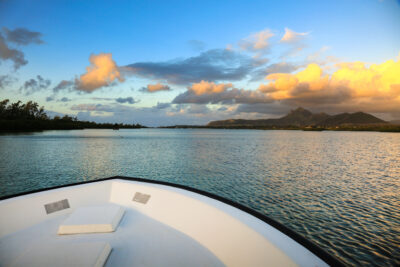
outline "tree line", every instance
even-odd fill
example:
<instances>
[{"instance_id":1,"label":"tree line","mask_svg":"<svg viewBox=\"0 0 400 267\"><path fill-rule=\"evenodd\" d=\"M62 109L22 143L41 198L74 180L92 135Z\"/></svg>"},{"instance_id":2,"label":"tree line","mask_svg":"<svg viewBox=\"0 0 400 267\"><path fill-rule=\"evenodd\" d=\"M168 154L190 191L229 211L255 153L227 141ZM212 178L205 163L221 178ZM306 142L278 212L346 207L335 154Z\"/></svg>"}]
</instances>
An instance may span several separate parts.
<instances>
[{"instance_id":1,"label":"tree line","mask_svg":"<svg viewBox=\"0 0 400 267\"><path fill-rule=\"evenodd\" d=\"M74 129L97 128L108 129L131 128L144 128L146 127L137 123L130 124L114 123L98 123L87 121L80 121L75 117L65 115L61 117L57 116L50 118L46 113L43 106L41 108L38 103L31 101L24 103L19 101L12 103L7 99L0 101L0 131L24 131L41 130Z\"/></svg>"}]
</instances>

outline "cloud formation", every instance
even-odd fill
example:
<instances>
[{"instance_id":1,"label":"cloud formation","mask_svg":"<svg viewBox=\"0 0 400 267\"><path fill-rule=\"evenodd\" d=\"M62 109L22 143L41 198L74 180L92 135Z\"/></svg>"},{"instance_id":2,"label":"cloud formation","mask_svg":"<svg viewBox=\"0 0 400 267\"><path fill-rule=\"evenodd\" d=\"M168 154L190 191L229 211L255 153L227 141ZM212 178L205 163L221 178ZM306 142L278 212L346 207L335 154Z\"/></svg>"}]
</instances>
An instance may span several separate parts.
<instances>
[{"instance_id":1,"label":"cloud formation","mask_svg":"<svg viewBox=\"0 0 400 267\"><path fill-rule=\"evenodd\" d=\"M287 113L288 109L288 107L284 105L280 105L282 104L276 102L272 103L267 103L245 104L241 104L235 109L235 113L237 114L244 113L254 113L263 116L265 119L265 114L269 114L269 117L273 116L280 115Z\"/></svg>"},{"instance_id":2,"label":"cloud formation","mask_svg":"<svg viewBox=\"0 0 400 267\"><path fill-rule=\"evenodd\" d=\"M207 94L214 93L220 93L233 86L231 83L223 84L224 83L218 84L213 83L215 82L208 82L203 80L199 83L196 83L191 86L190 90L191 90L197 95Z\"/></svg>"},{"instance_id":3,"label":"cloud formation","mask_svg":"<svg viewBox=\"0 0 400 267\"><path fill-rule=\"evenodd\" d=\"M145 92L152 93L162 91L168 91L172 89L167 85L164 85L160 83L156 83L158 84L149 84L145 87L141 88L140 91Z\"/></svg>"},{"instance_id":4,"label":"cloud formation","mask_svg":"<svg viewBox=\"0 0 400 267\"><path fill-rule=\"evenodd\" d=\"M310 64L303 70L295 74L277 73L268 75L266 79L272 81L267 84L262 85L257 89L272 99L293 105L300 105L308 107L317 106L329 106L331 110L336 106L339 111L359 109L368 112L400 111L400 61L389 60L381 64L373 64L368 67L365 63L361 62L345 63L338 64L337 69L332 75L324 74L320 66L316 64Z\"/></svg>"},{"instance_id":5,"label":"cloud formation","mask_svg":"<svg viewBox=\"0 0 400 267\"><path fill-rule=\"evenodd\" d=\"M113 106L109 105L97 104L75 104L77 105L72 105L70 109L74 111L95 111L110 112L114 112L114 110ZM122 105L118 107L123 107Z\"/></svg>"},{"instance_id":6,"label":"cloud formation","mask_svg":"<svg viewBox=\"0 0 400 267\"><path fill-rule=\"evenodd\" d=\"M28 30L24 28L18 28L14 30L10 30L3 26L2 30L5 35L5 38L0 32L0 60L8 60L12 61L14 66L14 70L18 69L22 66L26 65L28 62L25 58L24 53L20 50L16 48L11 48L8 43L9 42L14 43L18 45L41 44L44 42L40 39L42 34L38 32L33 32Z\"/></svg>"},{"instance_id":7,"label":"cloud formation","mask_svg":"<svg viewBox=\"0 0 400 267\"><path fill-rule=\"evenodd\" d=\"M27 64L28 62L25 58L23 52L19 50L11 48L10 48L6 42L5 38L0 34L0 60L10 60L13 62L14 66L14 70L18 69L22 66Z\"/></svg>"},{"instance_id":8,"label":"cloud formation","mask_svg":"<svg viewBox=\"0 0 400 267\"><path fill-rule=\"evenodd\" d=\"M291 29L287 28L285 28L285 33L282 38L281 37L280 43L285 44L289 46L289 49L285 52L282 53L280 57L283 58L296 55L305 48L306 48L306 43L304 42L306 38L309 34L309 32L300 33L292 31Z\"/></svg>"},{"instance_id":9,"label":"cloud formation","mask_svg":"<svg viewBox=\"0 0 400 267\"><path fill-rule=\"evenodd\" d=\"M255 71L252 75L251 81L257 81L265 78L266 75L274 73L289 73L293 72L302 67L303 67L303 65L283 61L277 63L271 64L264 68L260 68Z\"/></svg>"},{"instance_id":10,"label":"cloud formation","mask_svg":"<svg viewBox=\"0 0 400 267\"><path fill-rule=\"evenodd\" d=\"M293 43L298 42L302 40L308 35L309 35L309 32L300 33L290 30L292 29L286 28L285 29L285 33L281 39L280 42L285 43Z\"/></svg>"},{"instance_id":11,"label":"cloud formation","mask_svg":"<svg viewBox=\"0 0 400 267\"><path fill-rule=\"evenodd\" d=\"M324 73L322 67L314 63L309 64L303 69L296 73L283 73L288 72L295 68L300 68L300 65L293 66L289 64L270 65L270 71L283 71L269 74L265 77L269 82L261 85L255 90L236 89L231 83L218 83L203 81L193 84L184 92L175 97L172 103L180 105L185 104L221 104L236 107L236 114L262 114L284 114L289 107L303 106L316 111L322 111L335 113L362 111L374 113L388 113L400 115L400 61L389 60L381 64L373 64L369 65L362 62L342 63L336 65L336 69L332 74Z\"/></svg>"},{"instance_id":12,"label":"cloud formation","mask_svg":"<svg viewBox=\"0 0 400 267\"><path fill-rule=\"evenodd\" d=\"M200 55L184 59L180 59L162 62L138 62L127 66L123 68L126 73L149 79L162 80L170 84L185 85L198 82L205 80L216 82L229 80L230 81L235 81L244 79L251 72L254 67L252 58L248 56L232 51L224 49L213 49L201 53Z\"/></svg>"},{"instance_id":13,"label":"cloud formation","mask_svg":"<svg viewBox=\"0 0 400 267\"><path fill-rule=\"evenodd\" d=\"M137 100L136 100L132 97L128 97L124 98L118 98L114 100L118 103L123 103L134 104L138 102Z\"/></svg>"},{"instance_id":14,"label":"cloud formation","mask_svg":"<svg viewBox=\"0 0 400 267\"><path fill-rule=\"evenodd\" d=\"M194 84L185 92L175 97L172 103L177 104L183 104L187 103L196 104L226 104L249 103L269 103L273 101L264 94L258 91L248 90L233 88L233 85L231 83L225 84L218 84L202 81L202 82Z\"/></svg>"},{"instance_id":15,"label":"cloud formation","mask_svg":"<svg viewBox=\"0 0 400 267\"><path fill-rule=\"evenodd\" d=\"M105 86L109 86L115 81L123 82L124 80L123 76L122 76L118 67L112 58L112 53L101 53L97 55L92 54L89 59L91 65L85 69L88 71L75 80L76 89L87 92L92 92L100 88Z\"/></svg>"},{"instance_id":16,"label":"cloud formation","mask_svg":"<svg viewBox=\"0 0 400 267\"><path fill-rule=\"evenodd\" d=\"M275 35L270 29L265 29L265 30L255 33L254 33L247 37L239 41L239 47L245 50L256 52L257 52L269 49L270 43L269 44L269 39Z\"/></svg>"},{"instance_id":17,"label":"cloud formation","mask_svg":"<svg viewBox=\"0 0 400 267\"><path fill-rule=\"evenodd\" d=\"M69 102L72 100L66 97L63 97L57 100L56 100L54 95L52 96L50 96L46 97L46 102L56 101L59 102Z\"/></svg>"},{"instance_id":18,"label":"cloud formation","mask_svg":"<svg viewBox=\"0 0 400 267\"><path fill-rule=\"evenodd\" d=\"M41 39L42 35L40 32L36 32L30 31L24 28L17 28L13 30L11 30L5 27L3 27L3 32L4 32L7 39L7 41L12 42L19 45L27 45L33 43L38 44L42 44L43 40Z\"/></svg>"},{"instance_id":19,"label":"cloud formation","mask_svg":"<svg viewBox=\"0 0 400 267\"><path fill-rule=\"evenodd\" d=\"M60 91L68 89L71 90L74 86L75 85L74 81L64 80L60 81L53 89L53 92L56 93Z\"/></svg>"},{"instance_id":20,"label":"cloud formation","mask_svg":"<svg viewBox=\"0 0 400 267\"><path fill-rule=\"evenodd\" d=\"M47 89L51 84L51 81L47 79L45 79L39 75L37 75L36 79L30 79L26 81L25 82L20 88L19 91L20 93L24 93L26 95L30 95L39 91Z\"/></svg>"},{"instance_id":21,"label":"cloud formation","mask_svg":"<svg viewBox=\"0 0 400 267\"><path fill-rule=\"evenodd\" d=\"M170 107L171 105L171 103L167 103L157 102L157 105L153 107L155 107L157 109L165 109Z\"/></svg>"},{"instance_id":22,"label":"cloud formation","mask_svg":"<svg viewBox=\"0 0 400 267\"><path fill-rule=\"evenodd\" d=\"M15 79L8 75L0 75L0 89L2 89L11 84L15 81Z\"/></svg>"}]
</instances>

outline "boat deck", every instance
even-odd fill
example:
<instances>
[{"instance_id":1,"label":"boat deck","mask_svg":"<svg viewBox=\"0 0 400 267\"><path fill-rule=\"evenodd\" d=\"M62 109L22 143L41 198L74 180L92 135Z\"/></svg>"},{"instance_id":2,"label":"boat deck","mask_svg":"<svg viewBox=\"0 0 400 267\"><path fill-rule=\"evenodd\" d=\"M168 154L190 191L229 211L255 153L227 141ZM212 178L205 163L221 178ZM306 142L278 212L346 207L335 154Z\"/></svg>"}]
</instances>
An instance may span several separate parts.
<instances>
[{"instance_id":1,"label":"boat deck","mask_svg":"<svg viewBox=\"0 0 400 267\"><path fill-rule=\"evenodd\" d=\"M107 242L113 247L105 266L225 266L213 253L190 237L133 209L126 209L123 217L116 231L109 233L79 234L69 235L57 235L58 226L67 218L67 214L43 222L4 237L0 239L0 258L1 266L11 266L15 260L26 251L35 246L40 245L40 246L63 243L73 246L75 243L88 242Z\"/></svg>"},{"instance_id":2,"label":"boat deck","mask_svg":"<svg viewBox=\"0 0 400 267\"><path fill-rule=\"evenodd\" d=\"M124 179L107 179L105 180L64 187L10 198L0 201L0 258L1 266L11 266L16 259L34 247L44 248L62 243L71 246L78 243L108 242L112 249L105 266L327 266L326 262L308 249L266 222L246 212L227 203L200 193L171 186ZM115 232L66 235L57 235L60 224L77 208L109 204L117 205L124 208L125 212Z\"/></svg>"}]
</instances>

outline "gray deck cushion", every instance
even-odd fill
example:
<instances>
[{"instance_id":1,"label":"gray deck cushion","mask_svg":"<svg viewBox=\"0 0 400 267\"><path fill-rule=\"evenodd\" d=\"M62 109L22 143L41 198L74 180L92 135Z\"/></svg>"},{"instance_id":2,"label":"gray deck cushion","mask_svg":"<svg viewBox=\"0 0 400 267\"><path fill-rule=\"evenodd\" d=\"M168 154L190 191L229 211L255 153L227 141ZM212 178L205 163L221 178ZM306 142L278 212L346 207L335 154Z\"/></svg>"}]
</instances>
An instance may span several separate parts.
<instances>
[{"instance_id":1,"label":"gray deck cushion","mask_svg":"<svg viewBox=\"0 0 400 267\"><path fill-rule=\"evenodd\" d=\"M120 221L124 214L124 209L118 205L106 204L107 205L97 206L81 207L77 209L69 215L67 219L59 226L58 233L59 235L70 234L98 233L112 232L115 231Z\"/></svg>"},{"instance_id":2,"label":"gray deck cushion","mask_svg":"<svg viewBox=\"0 0 400 267\"><path fill-rule=\"evenodd\" d=\"M15 260L16 261L11 265L15 267L19 266L42 267L46 266L63 267L81 266L88 267L103 267L111 251L111 247L108 243L104 242L78 243L66 242L65 243L47 244L46 245L42 244L35 246L28 250Z\"/></svg>"}]
</instances>

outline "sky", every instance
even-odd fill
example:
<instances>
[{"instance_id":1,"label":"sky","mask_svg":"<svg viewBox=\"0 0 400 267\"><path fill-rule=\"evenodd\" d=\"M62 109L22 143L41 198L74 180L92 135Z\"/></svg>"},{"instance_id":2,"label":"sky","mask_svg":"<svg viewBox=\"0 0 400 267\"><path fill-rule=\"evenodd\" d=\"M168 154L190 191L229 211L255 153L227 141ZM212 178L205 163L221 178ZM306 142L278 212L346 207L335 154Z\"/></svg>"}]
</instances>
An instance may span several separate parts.
<instances>
[{"instance_id":1,"label":"sky","mask_svg":"<svg viewBox=\"0 0 400 267\"><path fill-rule=\"evenodd\" d=\"M150 1L40 1L0 0L0 99L26 102L32 100L44 106L49 115L73 115L79 119L101 122L138 123L150 126L161 126L181 124L198 125L214 120L237 118L254 119L279 117L300 106L315 112L337 113L364 111L387 120L400 119L400 0L272 1Z\"/></svg>"}]
</instances>

